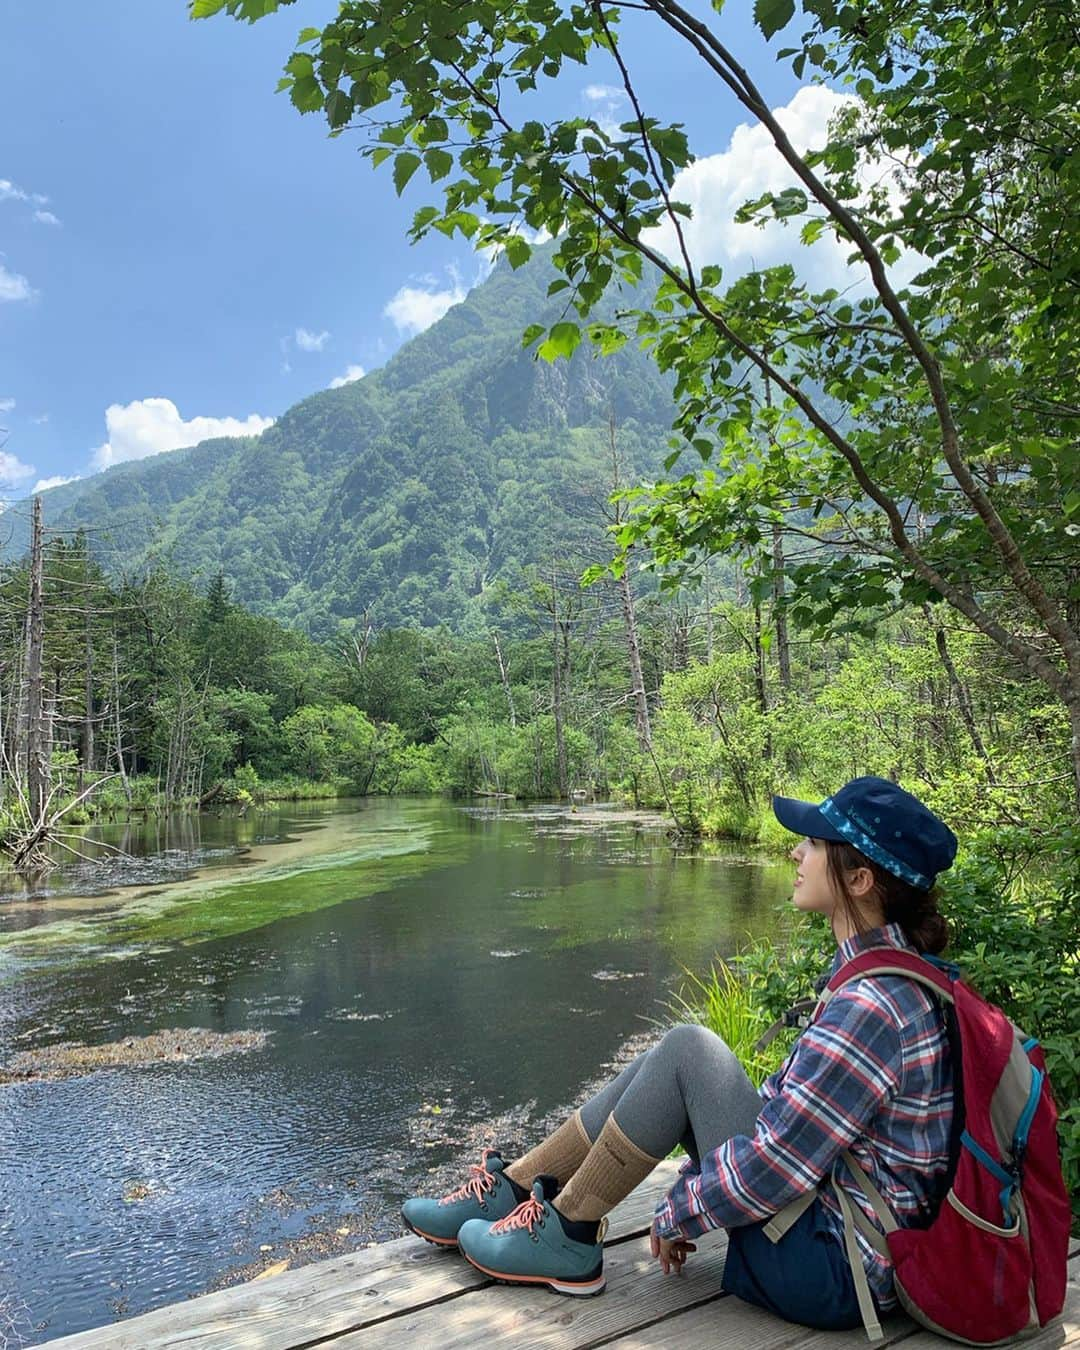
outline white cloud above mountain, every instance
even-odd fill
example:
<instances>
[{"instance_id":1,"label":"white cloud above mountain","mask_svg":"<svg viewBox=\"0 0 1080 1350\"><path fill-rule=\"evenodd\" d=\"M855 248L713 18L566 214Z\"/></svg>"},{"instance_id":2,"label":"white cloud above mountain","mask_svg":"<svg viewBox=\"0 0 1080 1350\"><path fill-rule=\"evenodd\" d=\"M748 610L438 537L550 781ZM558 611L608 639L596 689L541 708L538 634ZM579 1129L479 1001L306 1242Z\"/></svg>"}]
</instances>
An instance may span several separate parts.
<instances>
[{"instance_id":1,"label":"white cloud above mountain","mask_svg":"<svg viewBox=\"0 0 1080 1350\"><path fill-rule=\"evenodd\" d=\"M81 476L76 474L71 476L58 475L38 480L30 491L31 496L55 487L79 480Z\"/></svg>"},{"instance_id":2,"label":"white cloud above mountain","mask_svg":"<svg viewBox=\"0 0 1080 1350\"><path fill-rule=\"evenodd\" d=\"M465 300L467 291L456 272L452 270L450 286L441 287L435 277L424 277L420 286L403 285L384 307L382 314L393 322L399 333L412 337L424 331L444 316L449 309Z\"/></svg>"},{"instance_id":3,"label":"white cloud above mountain","mask_svg":"<svg viewBox=\"0 0 1080 1350\"><path fill-rule=\"evenodd\" d=\"M61 225L59 218L53 212L46 210L39 209L34 211L33 216L34 222L57 227Z\"/></svg>"},{"instance_id":4,"label":"white cloud above mountain","mask_svg":"<svg viewBox=\"0 0 1080 1350\"><path fill-rule=\"evenodd\" d=\"M112 403L105 412L107 440L93 451L92 462L94 470L101 470L118 463L144 458L197 443L210 438L258 435L273 424L274 419L251 414L246 418L197 416L185 421L173 401L166 398L148 398L123 405Z\"/></svg>"},{"instance_id":5,"label":"white cloud above mountain","mask_svg":"<svg viewBox=\"0 0 1080 1350\"><path fill-rule=\"evenodd\" d=\"M35 472L34 467L21 462L16 456L4 450L0 450L0 491L19 489Z\"/></svg>"},{"instance_id":6,"label":"white cloud above mountain","mask_svg":"<svg viewBox=\"0 0 1080 1350\"><path fill-rule=\"evenodd\" d=\"M358 364L349 364L343 375L338 376L331 380L329 388L333 389L337 389L362 378L365 373L365 368Z\"/></svg>"}]
</instances>

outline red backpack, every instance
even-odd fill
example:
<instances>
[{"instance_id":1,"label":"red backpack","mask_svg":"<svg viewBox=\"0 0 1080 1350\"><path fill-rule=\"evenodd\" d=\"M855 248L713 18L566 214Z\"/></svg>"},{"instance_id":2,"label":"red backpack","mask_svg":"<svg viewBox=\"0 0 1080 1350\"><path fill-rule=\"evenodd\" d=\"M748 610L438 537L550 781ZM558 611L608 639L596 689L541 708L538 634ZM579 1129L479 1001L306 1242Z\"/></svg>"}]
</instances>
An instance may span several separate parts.
<instances>
[{"instance_id":1,"label":"red backpack","mask_svg":"<svg viewBox=\"0 0 1080 1350\"><path fill-rule=\"evenodd\" d=\"M902 974L916 980L941 998L954 1070L954 1111L948 1171L942 1181L940 1204L926 1227L900 1228L875 1187L848 1150L841 1155L886 1232L884 1237L832 1180L844 1219L845 1243L866 1328L872 1340L881 1334L855 1238L855 1226L893 1263L896 1295L913 1318L937 1333L975 1345L992 1345L1034 1330L1056 1317L1064 1305L1071 1214L1063 1177L1056 1128L1057 1113L1040 1046L1017 1030L1005 1014L965 984L955 967L928 957L889 948L865 951L843 965L829 981L810 1019L815 1019L833 993L854 978ZM787 1227L782 1217L773 1229L779 1236Z\"/></svg>"}]
</instances>

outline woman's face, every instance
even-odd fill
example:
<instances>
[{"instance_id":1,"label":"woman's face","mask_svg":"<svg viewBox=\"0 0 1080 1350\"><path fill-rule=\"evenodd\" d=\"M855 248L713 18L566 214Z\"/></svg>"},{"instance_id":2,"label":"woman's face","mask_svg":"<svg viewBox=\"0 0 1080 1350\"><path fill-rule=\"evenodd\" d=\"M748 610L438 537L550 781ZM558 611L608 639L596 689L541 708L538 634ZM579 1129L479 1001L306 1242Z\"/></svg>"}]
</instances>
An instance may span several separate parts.
<instances>
[{"instance_id":1,"label":"woman's face","mask_svg":"<svg viewBox=\"0 0 1080 1350\"><path fill-rule=\"evenodd\" d=\"M797 865L797 869L792 898L795 907L805 912L821 913L831 917L839 899L835 893L827 871L827 851L823 841L804 837L790 852L790 856Z\"/></svg>"}]
</instances>

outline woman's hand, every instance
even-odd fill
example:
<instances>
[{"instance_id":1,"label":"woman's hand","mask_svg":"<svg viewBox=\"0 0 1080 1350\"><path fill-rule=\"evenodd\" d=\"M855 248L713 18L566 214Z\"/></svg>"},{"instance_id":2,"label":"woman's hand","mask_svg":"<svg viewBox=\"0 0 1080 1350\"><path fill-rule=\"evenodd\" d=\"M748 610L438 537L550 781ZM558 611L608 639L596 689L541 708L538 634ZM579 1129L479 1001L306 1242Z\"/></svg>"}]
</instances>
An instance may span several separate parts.
<instances>
[{"instance_id":1,"label":"woman's hand","mask_svg":"<svg viewBox=\"0 0 1080 1350\"><path fill-rule=\"evenodd\" d=\"M664 1273L681 1275L687 1256L698 1249L695 1244L684 1238L667 1239L659 1235L654 1219L650 1234L651 1253L659 1262Z\"/></svg>"}]
</instances>

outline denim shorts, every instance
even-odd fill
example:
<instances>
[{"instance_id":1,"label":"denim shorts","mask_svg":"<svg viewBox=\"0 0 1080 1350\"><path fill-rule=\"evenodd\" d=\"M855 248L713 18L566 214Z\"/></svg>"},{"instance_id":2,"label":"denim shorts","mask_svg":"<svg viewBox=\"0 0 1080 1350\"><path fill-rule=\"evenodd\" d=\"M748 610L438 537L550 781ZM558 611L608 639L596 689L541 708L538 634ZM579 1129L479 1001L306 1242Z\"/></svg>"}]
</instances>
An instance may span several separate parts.
<instances>
[{"instance_id":1,"label":"denim shorts","mask_svg":"<svg viewBox=\"0 0 1080 1350\"><path fill-rule=\"evenodd\" d=\"M862 1325L851 1269L841 1242L829 1228L820 1200L816 1198L779 1242L774 1244L763 1232L766 1221L730 1229L722 1287L727 1292L766 1309L789 1321L818 1329L851 1329Z\"/></svg>"}]
</instances>

